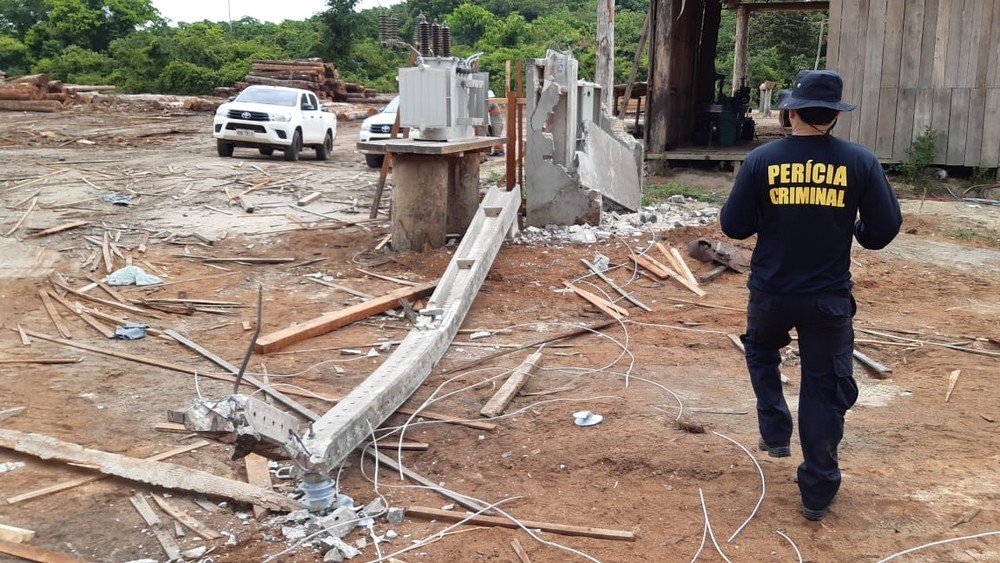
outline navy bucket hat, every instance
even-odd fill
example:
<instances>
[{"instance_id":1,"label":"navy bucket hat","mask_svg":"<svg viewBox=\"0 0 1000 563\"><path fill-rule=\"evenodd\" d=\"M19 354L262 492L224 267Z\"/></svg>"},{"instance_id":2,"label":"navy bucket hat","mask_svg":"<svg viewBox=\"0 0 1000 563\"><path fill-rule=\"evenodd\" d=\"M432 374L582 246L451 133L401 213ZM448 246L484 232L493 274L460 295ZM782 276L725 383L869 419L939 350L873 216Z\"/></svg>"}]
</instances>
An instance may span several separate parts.
<instances>
[{"instance_id":1,"label":"navy bucket hat","mask_svg":"<svg viewBox=\"0 0 1000 563\"><path fill-rule=\"evenodd\" d=\"M798 73L793 90L780 91L778 95L779 102L778 109L786 110L813 107L822 107L842 111L852 111L857 105L848 103L842 101L843 81L839 74L833 71L825 70L819 70L813 71L805 70Z\"/></svg>"}]
</instances>

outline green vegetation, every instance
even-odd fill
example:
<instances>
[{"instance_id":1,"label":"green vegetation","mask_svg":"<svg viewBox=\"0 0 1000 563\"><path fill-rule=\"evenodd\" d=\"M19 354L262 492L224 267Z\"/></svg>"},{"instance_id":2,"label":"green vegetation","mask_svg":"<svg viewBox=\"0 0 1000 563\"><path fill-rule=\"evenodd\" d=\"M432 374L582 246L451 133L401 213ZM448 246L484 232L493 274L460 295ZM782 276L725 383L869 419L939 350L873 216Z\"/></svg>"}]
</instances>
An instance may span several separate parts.
<instances>
[{"instance_id":1,"label":"green vegetation","mask_svg":"<svg viewBox=\"0 0 1000 563\"><path fill-rule=\"evenodd\" d=\"M656 205L667 200L670 196L680 195L701 201L710 202L717 202L721 201L720 196L704 189L673 182L665 184L649 185L643 188L642 206Z\"/></svg>"},{"instance_id":2,"label":"green vegetation","mask_svg":"<svg viewBox=\"0 0 1000 563\"><path fill-rule=\"evenodd\" d=\"M394 91L396 69L407 64L408 52L384 48L378 41L378 9L355 11L358 0L327 0L328 10L305 21L285 21L277 25L246 18L231 23L206 21L168 25L148 0L0 0L0 68L10 76L44 71L55 78L78 83L113 83L125 92L208 93L215 86L229 86L247 73L254 58L296 58L321 57L336 64L343 78L382 91ZM414 21L420 13L447 23L453 32L453 53L464 57L482 51L481 67L491 75L493 89L501 93L505 62L544 56L546 49L571 50L580 61L581 77L592 78L595 65L596 33L596 0L407 0L388 9L399 19L401 39L412 39ZM813 67L821 12L758 14L752 19L748 77L751 86L769 78L788 85L798 70ZM627 78L649 4L648 0L617 0L615 78L619 84ZM731 72L735 15L724 10L718 52L719 72ZM641 61L637 80L646 80L646 56Z\"/></svg>"},{"instance_id":3,"label":"green vegetation","mask_svg":"<svg viewBox=\"0 0 1000 563\"><path fill-rule=\"evenodd\" d=\"M950 233L953 238L967 242L973 242L987 246L994 247L1000 247L1000 234L995 231L991 232L982 232L969 228L959 228Z\"/></svg>"},{"instance_id":4,"label":"green vegetation","mask_svg":"<svg viewBox=\"0 0 1000 563\"><path fill-rule=\"evenodd\" d=\"M931 168L936 159L937 149L937 143L940 133L927 126L921 134L916 137L906 152L903 161L895 166L895 171L901 174L903 180L918 190L922 191L925 197L934 180Z\"/></svg>"}]
</instances>

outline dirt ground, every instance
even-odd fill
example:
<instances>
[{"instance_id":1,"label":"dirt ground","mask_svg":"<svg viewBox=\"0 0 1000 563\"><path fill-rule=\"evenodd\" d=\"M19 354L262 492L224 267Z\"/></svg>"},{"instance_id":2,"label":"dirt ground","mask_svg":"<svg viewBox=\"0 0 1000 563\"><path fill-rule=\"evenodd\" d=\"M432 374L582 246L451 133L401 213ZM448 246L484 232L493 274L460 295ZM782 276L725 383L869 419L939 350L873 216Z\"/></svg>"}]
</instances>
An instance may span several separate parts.
<instances>
[{"instance_id":1,"label":"dirt ground","mask_svg":"<svg viewBox=\"0 0 1000 563\"><path fill-rule=\"evenodd\" d=\"M654 310L630 308L631 322L543 349L541 368L491 432L434 422L409 427L406 438L430 444L429 451L404 453L405 465L452 489L491 503L510 498L502 507L518 518L635 531L634 543L542 534L538 536L605 562L689 561L698 549L704 531L700 489L722 550L734 561L796 561L793 549L776 531L790 536L807 562L871 561L926 542L1000 529L1000 290L999 209L948 201L904 201L905 230L885 252L854 251L858 349L894 370L888 379L877 379L860 364L855 369L862 397L849 415L841 455L844 487L825 522L813 524L802 519L794 473L801 456L795 443L791 459L773 459L758 452L753 398L741 356L725 336L744 327L745 276L729 273L707 284L702 300L675 283L658 283L617 268L610 275ZM0 424L8 428L48 435L93 448L142 458L199 439L153 428L198 395L225 396L231 385L34 340L23 347L15 327L59 335L37 296L58 273L75 289L104 274L100 246L106 232L122 255L169 284L117 290L129 300L171 298L239 301L245 308L142 318L153 328L173 328L236 364L250 339L257 283L264 287L263 328L265 332L358 302L357 298L304 277L317 272L374 296L399 288L395 283L366 277L356 267L414 281L432 281L446 268L453 246L424 254L373 250L388 231L386 221L342 226L365 219L377 175L353 149L358 125L342 123L331 161L287 163L240 148L233 160L216 157L208 114L75 111L57 114L0 114L0 226L5 234L23 216L37 191L36 206L16 232L0 240L0 358L58 357L83 359L70 365L0 365L0 409L28 407ZM510 331L472 342L463 333L408 405L417 406L442 384L442 394L485 380L482 385L433 403L431 410L473 419L499 383L489 381L520 363L531 350L514 352L453 380L448 370L499 349L489 345L521 344L604 318L598 310L561 290L563 281L584 276L580 260L601 252L617 264L654 239L681 248L690 238L723 236L715 224L590 245L504 245L463 327ZM0 523L37 531L33 544L93 561L163 560L163 551L127 499L145 486L112 478L29 501L0 505ZM250 361L250 372L319 393L346 393L386 358L344 355L331 348L370 348L405 336L407 321L381 316ZM205 542L189 531L177 540L183 550L207 544L212 561L260 561L289 547L279 528L255 521L245 505L207 512L176 491L170 500L212 528L234 536ZM516 537L532 561L585 560L517 530L461 527L463 531L396 557L403 561L519 561L509 543ZM107 340L57 304L74 341L213 371L214 365L166 339ZM25 462L0 474L0 496L5 498L89 473L0 449L0 463ZM994 537L937 546L899 561L1000 561L1000 539ZM170 461L235 479L246 479L242 461L230 461L231 447L216 442ZM394 506L440 507L451 502L380 470L377 490ZM393 529L400 537L380 546L382 555L398 551L448 525L408 518L400 525L376 522L377 534ZM374 498L373 468L354 455L343 473L342 490L362 504ZM674 171L669 179L726 193L731 179L722 172ZM211 266L191 256L295 257L293 264ZM714 431L750 447L766 477L766 494L754 519L730 544L725 541L748 517L762 494L758 471L746 454ZM798 365L792 357L784 369L791 406L796 408ZM90 221L85 227L34 239L31 232L77 220ZM605 422L587 429L573 425L573 411L600 412ZM278 558L284 561L321 561L322 551L305 546ZM246 196L255 213L228 204L228 197L267 180L271 182ZM667 389L680 397L686 422L705 427L706 433L691 433L675 425L679 403ZM102 192L133 196L134 205L122 208L98 199ZM484 184L498 177L502 159L493 159L483 167ZM944 396L953 369L962 370L950 402ZM300 208L297 199L317 190L320 200ZM977 354L933 344L950 343L985 352ZM709 542L701 559L721 561ZM370 541L360 561L377 559ZM302 399L322 413L330 404ZM698 307L675 298L728 308ZM691 262L698 275L712 267ZM753 240L738 243L749 255Z\"/></svg>"}]
</instances>

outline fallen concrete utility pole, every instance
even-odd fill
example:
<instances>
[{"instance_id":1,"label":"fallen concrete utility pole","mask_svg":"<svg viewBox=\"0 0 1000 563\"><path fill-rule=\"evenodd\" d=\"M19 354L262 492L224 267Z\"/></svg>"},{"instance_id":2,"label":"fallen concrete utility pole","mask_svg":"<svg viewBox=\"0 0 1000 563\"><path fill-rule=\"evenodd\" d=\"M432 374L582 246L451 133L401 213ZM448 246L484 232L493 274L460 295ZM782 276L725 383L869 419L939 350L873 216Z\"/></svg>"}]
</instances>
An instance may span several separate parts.
<instances>
[{"instance_id":1,"label":"fallen concrete utility pole","mask_svg":"<svg viewBox=\"0 0 1000 563\"><path fill-rule=\"evenodd\" d=\"M55 460L68 463L90 465L103 473L170 489L199 492L204 494L223 497L277 511L288 511L301 508L297 502L276 492L264 490L245 483L169 463L150 461L97 450L87 449L79 445L58 440L48 436L20 432L7 429L0 429L0 447L35 456L45 460Z\"/></svg>"}]
</instances>

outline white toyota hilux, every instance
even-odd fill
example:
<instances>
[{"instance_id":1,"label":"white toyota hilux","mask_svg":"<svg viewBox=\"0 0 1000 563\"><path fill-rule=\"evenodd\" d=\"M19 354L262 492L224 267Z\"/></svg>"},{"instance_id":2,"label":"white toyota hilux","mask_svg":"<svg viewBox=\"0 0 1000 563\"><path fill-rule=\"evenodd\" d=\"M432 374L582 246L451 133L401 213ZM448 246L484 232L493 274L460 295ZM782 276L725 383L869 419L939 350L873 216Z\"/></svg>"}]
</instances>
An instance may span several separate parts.
<instances>
[{"instance_id":1,"label":"white toyota hilux","mask_svg":"<svg viewBox=\"0 0 1000 563\"><path fill-rule=\"evenodd\" d=\"M217 140L218 156L231 157L236 147L257 148L262 155L271 155L275 149L283 151L284 159L290 161L298 160L301 149L307 146L316 150L316 160L328 160L337 132L337 119L335 114L321 110L319 102L314 93L304 90L279 87L254 85L245 89L235 99L219 106L214 118L214 136Z\"/></svg>"}]
</instances>

